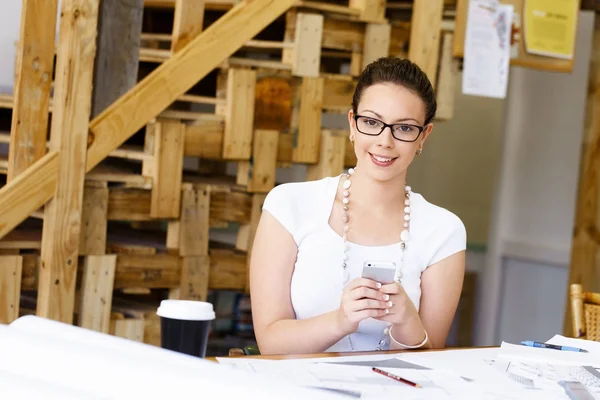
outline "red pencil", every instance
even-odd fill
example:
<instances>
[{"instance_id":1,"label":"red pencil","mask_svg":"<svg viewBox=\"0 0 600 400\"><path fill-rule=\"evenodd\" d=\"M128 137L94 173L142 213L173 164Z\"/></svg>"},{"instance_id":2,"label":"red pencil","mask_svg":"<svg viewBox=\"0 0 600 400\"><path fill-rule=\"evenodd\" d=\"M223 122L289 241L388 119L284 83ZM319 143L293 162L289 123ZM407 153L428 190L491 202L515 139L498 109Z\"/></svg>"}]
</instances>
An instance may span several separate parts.
<instances>
[{"instance_id":1,"label":"red pencil","mask_svg":"<svg viewBox=\"0 0 600 400\"><path fill-rule=\"evenodd\" d=\"M395 380L406 384L417 388L421 388L421 384L420 386L419 384L405 379L390 373L382 370L372 366L372 370L377 373L381 374Z\"/></svg>"}]
</instances>

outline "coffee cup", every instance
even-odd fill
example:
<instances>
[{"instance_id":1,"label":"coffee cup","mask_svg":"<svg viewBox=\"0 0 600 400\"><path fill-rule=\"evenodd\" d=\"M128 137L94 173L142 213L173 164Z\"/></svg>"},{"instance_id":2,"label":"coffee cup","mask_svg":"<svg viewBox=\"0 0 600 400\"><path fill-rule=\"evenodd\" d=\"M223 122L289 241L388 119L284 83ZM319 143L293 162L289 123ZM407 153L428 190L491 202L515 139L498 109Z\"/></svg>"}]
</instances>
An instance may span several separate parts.
<instances>
[{"instance_id":1,"label":"coffee cup","mask_svg":"<svg viewBox=\"0 0 600 400\"><path fill-rule=\"evenodd\" d=\"M212 321L215 319L215 313L212 304L207 302L186 300L162 300L160 305L157 311L157 315L161 318L161 347L170 350L202 358L206 355L207 344Z\"/></svg>"}]
</instances>

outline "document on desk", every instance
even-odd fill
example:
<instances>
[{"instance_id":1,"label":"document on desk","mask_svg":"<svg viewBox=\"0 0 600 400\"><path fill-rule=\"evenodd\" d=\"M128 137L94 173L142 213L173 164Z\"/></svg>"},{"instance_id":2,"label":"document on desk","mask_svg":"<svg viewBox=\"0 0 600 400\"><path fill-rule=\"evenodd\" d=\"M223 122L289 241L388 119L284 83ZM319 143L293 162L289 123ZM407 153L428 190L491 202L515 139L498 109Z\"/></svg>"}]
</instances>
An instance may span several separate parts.
<instances>
[{"instance_id":1,"label":"document on desk","mask_svg":"<svg viewBox=\"0 0 600 400\"><path fill-rule=\"evenodd\" d=\"M472 365L468 368L459 365L460 352L469 352L469 350L453 351L454 356L446 356L446 366L440 367L435 361L429 363L431 369L424 366L417 368L398 368L380 367L386 371L420 384L422 388L414 388L375 373L369 366L346 364L335 362L368 362L369 357L375 358L378 363L391 361L390 355L356 356L276 361L238 358L234 359L220 359L223 363L233 365L248 371L268 375L273 378L296 385L338 390L357 398L366 399L391 398L397 395L404 399L475 399L508 400L537 399L544 400L553 399L540 391L530 392L527 388L508 378L504 372L488 365L476 356L470 356ZM465 379L455 369L458 365L460 373L467 370L477 371L476 380ZM421 353L426 364L427 355L439 355L446 352ZM411 361L408 365L415 365L410 356ZM454 365L449 361L455 359Z\"/></svg>"},{"instance_id":2,"label":"document on desk","mask_svg":"<svg viewBox=\"0 0 600 400\"><path fill-rule=\"evenodd\" d=\"M474 394L472 385L450 370L443 370L392 368L385 368L386 371L419 384L422 388L416 388L392 379L372 371L372 367L355 365L344 365L333 363L317 363L274 361L259 360L258 362L245 362L227 363L256 373L269 375L273 379L300 386L334 390L352 397L363 399L400 398L409 400L471 398Z\"/></svg>"}]
</instances>

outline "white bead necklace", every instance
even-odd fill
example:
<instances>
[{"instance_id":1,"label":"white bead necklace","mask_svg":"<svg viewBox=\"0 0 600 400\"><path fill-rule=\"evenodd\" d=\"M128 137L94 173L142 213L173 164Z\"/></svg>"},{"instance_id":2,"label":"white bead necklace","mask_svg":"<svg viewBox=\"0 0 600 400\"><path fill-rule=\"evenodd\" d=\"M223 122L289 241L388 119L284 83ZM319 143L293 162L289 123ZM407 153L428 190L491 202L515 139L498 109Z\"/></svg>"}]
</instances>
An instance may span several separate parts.
<instances>
[{"instance_id":1,"label":"white bead necklace","mask_svg":"<svg viewBox=\"0 0 600 400\"><path fill-rule=\"evenodd\" d=\"M344 224L343 232L344 252L342 264L343 272L343 287L349 282L349 273L347 269L349 257L349 245L347 237L349 230L349 217L348 212L349 210L351 186L352 184L351 177L355 171L352 167L345 176L346 180L343 183L343 199L342 197L343 207L342 220ZM402 267L404 263L404 256L406 249L406 244L410 238L411 201L410 203L411 191L411 187L405 184L404 217L404 228L401 233L400 237L401 255L400 260L401 264L400 267L396 267L395 281L399 283L402 276ZM391 324L388 323L386 328L383 333L384 335L378 344L377 350L382 350L385 345L389 343L390 328ZM351 349L354 350L351 335L347 335Z\"/></svg>"}]
</instances>

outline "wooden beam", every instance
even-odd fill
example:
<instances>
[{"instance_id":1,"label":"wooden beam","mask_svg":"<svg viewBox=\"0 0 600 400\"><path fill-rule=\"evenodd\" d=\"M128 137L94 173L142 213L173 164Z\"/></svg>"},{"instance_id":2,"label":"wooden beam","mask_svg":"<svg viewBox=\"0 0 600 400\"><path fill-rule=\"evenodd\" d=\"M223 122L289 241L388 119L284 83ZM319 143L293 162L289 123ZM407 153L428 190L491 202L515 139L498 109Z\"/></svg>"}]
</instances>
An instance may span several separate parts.
<instances>
[{"instance_id":1,"label":"wooden beam","mask_svg":"<svg viewBox=\"0 0 600 400\"><path fill-rule=\"evenodd\" d=\"M55 37L57 9L57 0L22 0L20 39L17 52L15 90L10 140L7 180L11 180L29 167L45 154L48 126L48 116L54 57Z\"/></svg>"},{"instance_id":2,"label":"wooden beam","mask_svg":"<svg viewBox=\"0 0 600 400\"><path fill-rule=\"evenodd\" d=\"M171 51L174 53L180 50L184 47L202 31L203 27L205 0L175 0L175 6L171 47Z\"/></svg>"},{"instance_id":3,"label":"wooden beam","mask_svg":"<svg viewBox=\"0 0 600 400\"><path fill-rule=\"evenodd\" d=\"M144 0L101 0L100 5L98 24L97 51L94 79L94 89L92 101L92 118L98 115L121 96L134 87L137 81L140 49L140 36L142 29L142 19L144 4Z\"/></svg>"},{"instance_id":4,"label":"wooden beam","mask_svg":"<svg viewBox=\"0 0 600 400\"><path fill-rule=\"evenodd\" d=\"M182 262L181 280L179 297L183 300L195 300L206 301L208 295L210 268L210 259L208 255L202 256L191 256L183 257Z\"/></svg>"},{"instance_id":5,"label":"wooden beam","mask_svg":"<svg viewBox=\"0 0 600 400\"><path fill-rule=\"evenodd\" d=\"M600 19L596 17L595 22L590 68L588 78L587 101L585 115L585 128L582 149L582 159L579 177L578 195L573 239L568 284L582 284L584 292L600 292L600 261L597 256L600 249L600 108ZM564 335L572 335L571 307L566 306L563 328ZM570 291L566 290L567 304L571 304L568 295Z\"/></svg>"},{"instance_id":6,"label":"wooden beam","mask_svg":"<svg viewBox=\"0 0 600 400\"><path fill-rule=\"evenodd\" d=\"M360 10L360 14L359 16L360 20L368 22L380 22L384 21L385 17L386 5L386 1L378 0L349 0L349 7L351 8Z\"/></svg>"},{"instance_id":7,"label":"wooden beam","mask_svg":"<svg viewBox=\"0 0 600 400\"><path fill-rule=\"evenodd\" d=\"M297 76L314 77L318 77L320 71L321 49L321 45L323 33L323 26L324 16L317 14L298 13L295 30L295 41L294 56L292 66L292 74Z\"/></svg>"},{"instance_id":8,"label":"wooden beam","mask_svg":"<svg viewBox=\"0 0 600 400\"><path fill-rule=\"evenodd\" d=\"M195 187L190 184L185 184L182 193L182 198L179 239L179 245L180 255L184 257L189 256L203 256L208 255L210 221L210 189L207 187Z\"/></svg>"},{"instance_id":9,"label":"wooden beam","mask_svg":"<svg viewBox=\"0 0 600 400\"><path fill-rule=\"evenodd\" d=\"M227 77L226 84L227 90L226 95L227 103L225 113L225 129L223 141L223 158L230 160L246 160L250 158L251 154L252 135L254 130L254 105L256 81L256 71L247 69L235 68L230 68L227 72Z\"/></svg>"},{"instance_id":10,"label":"wooden beam","mask_svg":"<svg viewBox=\"0 0 600 400\"><path fill-rule=\"evenodd\" d=\"M117 255L86 256L84 261L81 288L81 301L78 324L81 327L94 330L105 333L109 333L112 302L113 286L116 267Z\"/></svg>"},{"instance_id":11,"label":"wooden beam","mask_svg":"<svg viewBox=\"0 0 600 400\"><path fill-rule=\"evenodd\" d=\"M154 171L152 190L151 218L178 218L180 210L181 191L183 164L184 129L184 125L179 121L163 120L159 120L156 125L154 132L154 152L156 160Z\"/></svg>"},{"instance_id":12,"label":"wooden beam","mask_svg":"<svg viewBox=\"0 0 600 400\"><path fill-rule=\"evenodd\" d=\"M294 92L294 107L292 111L291 128L294 136L293 161L299 163L318 163L320 140L322 111L323 99L324 79L320 77L318 78L304 77L300 85L296 85Z\"/></svg>"},{"instance_id":13,"label":"wooden beam","mask_svg":"<svg viewBox=\"0 0 600 400\"><path fill-rule=\"evenodd\" d=\"M387 57L389 53L391 37L391 25L388 23L370 23L366 25L364 43L362 58L362 69L364 69L367 65L381 57Z\"/></svg>"},{"instance_id":14,"label":"wooden beam","mask_svg":"<svg viewBox=\"0 0 600 400\"><path fill-rule=\"evenodd\" d=\"M74 308L76 275L77 270L82 203L84 183L88 126L90 119L93 71L95 55L95 44L99 0L63 0L62 5L60 25L60 37L57 56L56 77L50 147L52 151L60 151L57 169L58 178L55 197L45 206L41 256L42 262L40 272L36 315L72 324Z\"/></svg>"},{"instance_id":15,"label":"wooden beam","mask_svg":"<svg viewBox=\"0 0 600 400\"><path fill-rule=\"evenodd\" d=\"M90 182L86 182L84 191L83 200L79 253L81 255L103 255L106 251L107 225L107 216L109 192L106 182L96 183Z\"/></svg>"},{"instance_id":16,"label":"wooden beam","mask_svg":"<svg viewBox=\"0 0 600 400\"><path fill-rule=\"evenodd\" d=\"M243 161L238 163L238 168L237 183L241 185L247 185L247 189L249 193L266 193L274 187L277 161L279 132L275 130L256 130L254 135L253 156L251 160L246 162Z\"/></svg>"},{"instance_id":17,"label":"wooden beam","mask_svg":"<svg viewBox=\"0 0 600 400\"><path fill-rule=\"evenodd\" d=\"M441 57L438 84L436 90L437 107L436 120L448 120L452 119L454 112L455 86L458 80L458 60L452 57L452 53L453 33L445 33L443 37L442 53Z\"/></svg>"},{"instance_id":18,"label":"wooden beam","mask_svg":"<svg viewBox=\"0 0 600 400\"><path fill-rule=\"evenodd\" d=\"M245 0L214 23L183 49L161 65L90 123L90 132L86 171L93 169L98 163L140 129L149 121L157 116L178 98L221 63L225 59L272 22L294 4L295 0ZM26 180L14 180L0 189L0 239L54 195L58 173L58 158L56 153L35 163Z\"/></svg>"},{"instance_id":19,"label":"wooden beam","mask_svg":"<svg viewBox=\"0 0 600 400\"><path fill-rule=\"evenodd\" d=\"M165 254L118 254L115 273L114 289L137 288L158 288L173 289L180 288L182 259L179 255ZM211 289L245 289L247 272L246 254L228 249L211 249L209 287ZM39 257L35 255L23 255L23 264L21 286L21 290L34 290L38 284Z\"/></svg>"},{"instance_id":20,"label":"wooden beam","mask_svg":"<svg viewBox=\"0 0 600 400\"><path fill-rule=\"evenodd\" d=\"M2 255L0 258L0 324L9 324L19 317L19 307L22 275L23 257L18 255Z\"/></svg>"},{"instance_id":21,"label":"wooden beam","mask_svg":"<svg viewBox=\"0 0 600 400\"><path fill-rule=\"evenodd\" d=\"M452 51L453 49L453 57L463 58L464 54L464 48L466 33L467 22L468 18L469 0L457 0L456 8L455 27Z\"/></svg>"},{"instance_id":22,"label":"wooden beam","mask_svg":"<svg viewBox=\"0 0 600 400\"><path fill-rule=\"evenodd\" d=\"M331 176L337 176L343 172L346 145L349 141L347 131L322 130L321 139L319 162L315 165L308 166L307 173L307 180L316 180Z\"/></svg>"},{"instance_id":23,"label":"wooden beam","mask_svg":"<svg viewBox=\"0 0 600 400\"><path fill-rule=\"evenodd\" d=\"M440 41L440 34L443 10L444 5L443 0L414 0L413 11L411 22L411 28L409 50L409 59L417 64L427 75L434 87L436 86Z\"/></svg>"}]
</instances>

